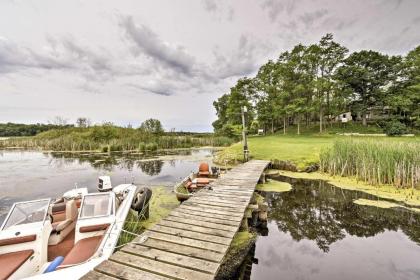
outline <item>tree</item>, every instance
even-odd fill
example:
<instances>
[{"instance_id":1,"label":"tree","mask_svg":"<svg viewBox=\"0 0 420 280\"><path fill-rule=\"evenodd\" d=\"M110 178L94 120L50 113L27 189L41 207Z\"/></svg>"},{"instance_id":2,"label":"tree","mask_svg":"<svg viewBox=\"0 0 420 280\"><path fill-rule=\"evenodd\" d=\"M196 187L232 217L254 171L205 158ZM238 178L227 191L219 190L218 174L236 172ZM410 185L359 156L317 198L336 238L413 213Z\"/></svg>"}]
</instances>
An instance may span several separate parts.
<instances>
[{"instance_id":1,"label":"tree","mask_svg":"<svg viewBox=\"0 0 420 280\"><path fill-rule=\"evenodd\" d=\"M409 52L407 56L403 58L399 57L392 57L393 67L393 75L392 84L386 92L385 103L386 106L390 107L394 116L404 122L408 125L420 127L420 68L420 46Z\"/></svg>"},{"instance_id":2,"label":"tree","mask_svg":"<svg viewBox=\"0 0 420 280\"><path fill-rule=\"evenodd\" d=\"M334 77L338 67L342 64L343 60L347 53L348 49L333 41L333 35L329 33L324 36L317 45L311 45L308 49L308 59L312 64L308 71L312 71L315 76L314 84L316 105L317 105L319 114L320 132L323 132L323 121L325 112L330 118L331 112L331 101L334 97L334 92L333 88L335 84Z\"/></svg>"},{"instance_id":3,"label":"tree","mask_svg":"<svg viewBox=\"0 0 420 280\"><path fill-rule=\"evenodd\" d=\"M80 117L76 120L76 124L78 127L82 127L84 128L89 127L91 123L89 119L85 117Z\"/></svg>"},{"instance_id":4,"label":"tree","mask_svg":"<svg viewBox=\"0 0 420 280\"><path fill-rule=\"evenodd\" d=\"M271 132L274 133L274 125L278 117L282 117L284 113L281 109L283 104L278 104L281 103L280 94L281 94L280 81L281 76L278 75L279 71L279 66L278 62L274 62L270 60L270 61L261 67L255 79L255 83L257 88L256 95L256 106L258 113L258 119L260 123L264 125L264 131L267 131L267 127L271 126Z\"/></svg>"},{"instance_id":5,"label":"tree","mask_svg":"<svg viewBox=\"0 0 420 280\"><path fill-rule=\"evenodd\" d=\"M391 108L393 116L389 116L397 119L407 125L420 126L420 46L404 57L392 56L392 57L368 50L356 52L347 57L348 49L335 42L332 34L326 34L318 43L307 46L300 44L295 46L292 50L281 53L277 60L269 60L266 64L262 65L254 78L242 78L238 80L235 86L213 103L216 110L218 119L212 124L216 132L233 134L241 122L240 113L241 107L247 106L249 110L247 125L258 120L258 125L266 131L274 132L280 128L286 133L287 127L291 124L296 124L299 135L302 119L308 124L319 119L319 131L323 132L325 120L331 124L334 117L346 110L350 110L354 113L361 113L364 126L367 122L366 117L368 109L375 106L384 109Z\"/></svg>"},{"instance_id":6,"label":"tree","mask_svg":"<svg viewBox=\"0 0 420 280\"><path fill-rule=\"evenodd\" d=\"M253 110L253 106L252 102L254 98L255 94L255 87L252 79L244 78L239 80L235 86L231 90L228 101L226 109L226 116L229 124L236 125L242 125L241 112L241 108L245 106L247 107L247 119L252 120L254 115ZM247 124L249 127L250 123L248 120Z\"/></svg>"},{"instance_id":7,"label":"tree","mask_svg":"<svg viewBox=\"0 0 420 280\"><path fill-rule=\"evenodd\" d=\"M219 98L215 101L213 102L213 106L214 106L216 110L216 114L218 118L217 120L212 123L215 132L217 132L222 129L223 125L227 123L227 115L226 113L227 109L227 105L229 97L229 94L224 94Z\"/></svg>"},{"instance_id":8,"label":"tree","mask_svg":"<svg viewBox=\"0 0 420 280\"><path fill-rule=\"evenodd\" d=\"M156 119L150 118L142 123L139 129L145 132L154 134L159 135L164 133L164 131L162 125L160 121Z\"/></svg>"},{"instance_id":9,"label":"tree","mask_svg":"<svg viewBox=\"0 0 420 280\"><path fill-rule=\"evenodd\" d=\"M219 119L212 123L216 133L225 135L228 131L230 135L232 131L232 127L242 125L241 114L241 107L246 106L248 110L246 115L248 120L247 123L248 129L254 117L254 110L253 101L255 94L255 87L253 79L244 78L239 80L235 86L230 89L230 93L222 96L217 100L213 102L218 118Z\"/></svg>"},{"instance_id":10,"label":"tree","mask_svg":"<svg viewBox=\"0 0 420 280\"><path fill-rule=\"evenodd\" d=\"M389 83L392 72L392 62L387 55L384 55L374 51L368 51L365 50L353 53L346 59L344 64L338 70L337 76L346 86L352 90L354 103L353 108L358 108L362 116L363 125L367 126L367 111L370 107L381 104L384 96L384 88Z\"/></svg>"},{"instance_id":11,"label":"tree","mask_svg":"<svg viewBox=\"0 0 420 280\"><path fill-rule=\"evenodd\" d=\"M67 125L68 121L69 120L61 116L56 116L50 121L49 122L49 123L55 125L59 126L63 126Z\"/></svg>"}]
</instances>

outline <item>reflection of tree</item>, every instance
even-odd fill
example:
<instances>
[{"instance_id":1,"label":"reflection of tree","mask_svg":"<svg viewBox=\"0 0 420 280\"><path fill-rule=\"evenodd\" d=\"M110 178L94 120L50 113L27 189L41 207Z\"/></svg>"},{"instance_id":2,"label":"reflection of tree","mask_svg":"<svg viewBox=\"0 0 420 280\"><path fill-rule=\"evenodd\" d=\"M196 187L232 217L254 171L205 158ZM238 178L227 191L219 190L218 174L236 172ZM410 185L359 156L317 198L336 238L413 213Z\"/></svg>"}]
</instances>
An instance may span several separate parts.
<instances>
[{"instance_id":1,"label":"reflection of tree","mask_svg":"<svg viewBox=\"0 0 420 280\"><path fill-rule=\"evenodd\" d=\"M113 156L96 153L63 153L55 152L51 154L55 165L60 166L73 163L77 161L79 164L88 163L94 168L104 170L111 171L113 167L118 164L117 158Z\"/></svg>"},{"instance_id":2,"label":"reflection of tree","mask_svg":"<svg viewBox=\"0 0 420 280\"><path fill-rule=\"evenodd\" d=\"M384 209L373 207L360 206L353 203L354 199L360 198L375 199L373 196L359 192L343 190L319 181L295 181L293 190L285 193L267 193L266 197L270 207L270 219L275 220L281 231L290 233L293 239L298 240L306 239L314 240L320 249L325 252L329 252L329 245L344 238L346 233L362 237L373 236L385 230L394 230L402 229L414 242L420 243L420 215L405 211L400 211L393 209Z\"/></svg>"},{"instance_id":3,"label":"reflection of tree","mask_svg":"<svg viewBox=\"0 0 420 280\"><path fill-rule=\"evenodd\" d=\"M138 166L142 171L143 172L151 176L157 175L160 173L164 163L162 160L149 160L147 161L138 161L137 164Z\"/></svg>"}]
</instances>

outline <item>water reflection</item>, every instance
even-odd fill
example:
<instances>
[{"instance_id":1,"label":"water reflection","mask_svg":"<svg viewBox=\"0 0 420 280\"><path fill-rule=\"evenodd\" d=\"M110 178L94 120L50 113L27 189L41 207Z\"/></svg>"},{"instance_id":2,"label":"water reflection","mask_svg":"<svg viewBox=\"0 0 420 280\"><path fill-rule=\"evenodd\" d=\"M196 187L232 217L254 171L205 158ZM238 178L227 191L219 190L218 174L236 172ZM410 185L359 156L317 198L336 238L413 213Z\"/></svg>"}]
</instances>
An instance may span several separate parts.
<instances>
[{"instance_id":1,"label":"water reflection","mask_svg":"<svg viewBox=\"0 0 420 280\"><path fill-rule=\"evenodd\" d=\"M137 163L139 168L146 174L150 175L151 176L158 175L161 171L162 167L164 163L162 160L149 160L145 161L140 161ZM175 164L173 161L171 166L174 166Z\"/></svg>"},{"instance_id":2,"label":"water reflection","mask_svg":"<svg viewBox=\"0 0 420 280\"><path fill-rule=\"evenodd\" d=\"M420 215L415 213L400 209L385 209L356 205L352 200L360 198L375 199L375 197L364 193L340 189L320 181L290 180L293 185L293 190L285 193L263 193L270 207L268 229L268 236L259 236L256 245L255 256L259 263L252 266L251 279L279 279L280 275L282 279L420 279L420 269L417 261L420 257Z\"/></svg>"}]
</instances>

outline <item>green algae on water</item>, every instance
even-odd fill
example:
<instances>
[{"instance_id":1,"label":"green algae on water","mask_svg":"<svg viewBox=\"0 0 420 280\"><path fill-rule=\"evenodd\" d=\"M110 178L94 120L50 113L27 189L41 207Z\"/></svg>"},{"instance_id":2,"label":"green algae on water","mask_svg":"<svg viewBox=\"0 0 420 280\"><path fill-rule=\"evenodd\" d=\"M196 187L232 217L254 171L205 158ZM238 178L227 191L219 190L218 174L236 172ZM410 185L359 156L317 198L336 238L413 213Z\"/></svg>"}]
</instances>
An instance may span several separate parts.
<instances>
[{"instance_id":1,"label":"green algae on water","mask_svg":"<svg viewBox=\"0 0 420 280\"><path fill-rule=\"evenodd\" d=\"M282 182L275 180L269 180L269 181L263 184L258 184L256 188L256 190L260 191L271 192L287 192L291 190L292 190L292 185L286 182Z\"/></svg>"},{"instance_id":2,"label":"green algae on water","mask_svg":"<svg viewBox=\"0 0 420 280\"><path fill-rule=\"evenodd\" d=\"M406 209L412 211L416 212L420 212L420 209L418 208L407 207L399 204L383 200L376 200L364 199L360 198L362 199L357 199L353 201L356 204L365 206L369 206L387 209L392 208L396 208L398 207Z\"/></svg>"},{"instance_id":3,"label":"green algae on water","mask_svg":"<svg viewBox=\"0 0 420 280\"><path fill-rule=\"evenodd\" d=\"M420 190L412 188L397 188L391 185L381 185L375 186L367 184L350 177L332 176L322 173L316 172L310 173L285 171L281 170L280 175L292 178L300 179L304 179L323 180L330 184L340 188L350 190L359 191L376 196L383 199L388 199L403 203L409 206L420 206Z\"/></svg>"}]
</instances>

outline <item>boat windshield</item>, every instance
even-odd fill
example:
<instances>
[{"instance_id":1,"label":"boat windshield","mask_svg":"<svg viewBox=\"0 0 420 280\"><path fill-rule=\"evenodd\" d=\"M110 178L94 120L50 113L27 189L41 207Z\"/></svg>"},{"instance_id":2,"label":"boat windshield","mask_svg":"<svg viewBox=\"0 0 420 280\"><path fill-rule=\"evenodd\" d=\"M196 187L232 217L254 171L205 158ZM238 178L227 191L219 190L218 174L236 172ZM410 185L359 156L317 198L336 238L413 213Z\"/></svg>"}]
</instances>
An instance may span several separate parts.
<instances>
[{"instance_id":1,"label":"boat windshield","mask_svg":"<svg viewBox=\"0 0 420 280\"><path fill-rule=\"evenodd\" d=\"M97 194L85 195L83 201L81 208L80 217L81 218L89 218L101 216L106 216L111 214L112 202L111 196L110 193L105 193L101 194Z\"/></svg>"},{"instance_id":2,"label":"boat windshield","mask_svg":"<svg viewBox=\"0 0 420 280\"><path fill-rule=\"evenodd\" d=\"M50 199L44 199L42 200L29 201L23 202L15 203L9 213L4 223L3 222L2 231L12 226L39 222L43 222L45 220L50 202Z\"/></svg>"}]
</instances>

